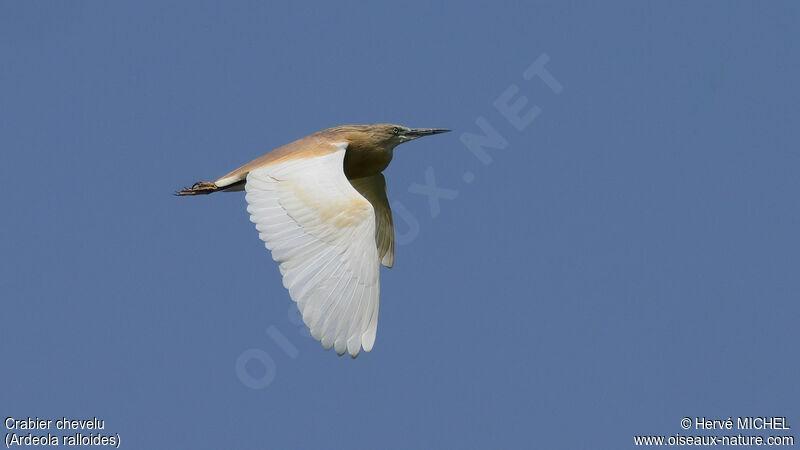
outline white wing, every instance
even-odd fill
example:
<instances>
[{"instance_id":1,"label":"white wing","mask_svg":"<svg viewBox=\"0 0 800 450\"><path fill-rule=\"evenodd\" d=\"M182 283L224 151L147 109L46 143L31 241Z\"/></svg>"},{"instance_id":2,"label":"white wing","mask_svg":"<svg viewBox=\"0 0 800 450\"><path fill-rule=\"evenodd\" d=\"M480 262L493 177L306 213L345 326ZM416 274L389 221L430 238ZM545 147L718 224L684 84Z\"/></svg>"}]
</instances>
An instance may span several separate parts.
<instances>
[{"instance_id":1,"label":"white wing","mask_svg":"<svg viewBox=\"0 0 800 450\"><path fill-rule=\"evenodd\" d=\"M372 349L376 334L379 303L379 273L380 261L376 245L375 216L372 205L352 187L343 172L343 160L347 143L341 143L335 152L320 156L290 160L249 171L245 185L248 208L251 218L275 261L279 262L284 285L297 305L313 337L321 342L326 349L333 347L340 356L346 351L355 358L363 347L368 353Z\"/></svg>"}]
</instances>

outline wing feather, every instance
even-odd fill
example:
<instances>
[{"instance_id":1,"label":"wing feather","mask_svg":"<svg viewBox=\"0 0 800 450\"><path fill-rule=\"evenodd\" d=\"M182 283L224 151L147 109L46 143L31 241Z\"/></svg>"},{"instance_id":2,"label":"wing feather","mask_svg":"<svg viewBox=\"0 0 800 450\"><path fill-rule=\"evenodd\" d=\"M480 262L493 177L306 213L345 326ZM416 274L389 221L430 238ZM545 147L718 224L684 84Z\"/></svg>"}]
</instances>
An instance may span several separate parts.
<instances>
[{"instance_id":1,"label":"wing feather","mask_svg":"<svg viewBox=\"0 0 800 450\"><path fill-rule=\"evenodd\" d=\"M346 144L336 144L340 149L320 156L289 160L251 170L247 175L245 187L249 215L265 245L279 265L284 285L297 305L312 335L327 349L333 347L338 354L348 353L355 358L362 349L371 351L375 339L379 298L379 268L382 261L387 261L390 238L376 228L376 224L385 222L385 212L377 213L372 199L362 194L347 179L342 170Z\"/></svg>"},{"instance_id":2,"label":"wing feather","mask_svg":"<svg viewBox=\"0 0 800 450\"><path fill-rule=\"evenodd\" d=\"M387 267L392 267L394 260L394 235L392 215L386 192L386 185L384 176L379 173L375 175L350 180L350 182L357 191L372 204L375 212L376 224L376 245L377 245L382 264Z\"/></svg>"}]
</instances>

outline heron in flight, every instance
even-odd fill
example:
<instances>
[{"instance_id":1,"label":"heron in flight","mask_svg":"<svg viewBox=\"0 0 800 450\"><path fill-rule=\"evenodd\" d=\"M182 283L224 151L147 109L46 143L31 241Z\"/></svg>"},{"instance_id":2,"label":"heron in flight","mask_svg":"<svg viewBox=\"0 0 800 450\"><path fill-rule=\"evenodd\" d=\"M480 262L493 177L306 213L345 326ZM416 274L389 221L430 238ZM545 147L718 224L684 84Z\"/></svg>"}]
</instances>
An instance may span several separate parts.
<instances>
[{"instance_id":1,"label":"heron in flight","mask_svg":"<svg viewBox=\"0 0 800 450\"><path fill-rule=\"evenodd\" d=\"M392 267L394 259L394 229L382 171L390 164L395 146L420 137L451 131L438 128L412 128L391 124L367 125L344 125L320 131L278 148L211 182L199 182L178 192L178 196L190 196L225 191L246 191L247 212L281 271L284 286L297 306L312 335L326 349L333 347L340 356L347 352L355 359L362 347L366 353L372 350L376 336L379 302L379 266Z\"/></svg>"}]
</instances>

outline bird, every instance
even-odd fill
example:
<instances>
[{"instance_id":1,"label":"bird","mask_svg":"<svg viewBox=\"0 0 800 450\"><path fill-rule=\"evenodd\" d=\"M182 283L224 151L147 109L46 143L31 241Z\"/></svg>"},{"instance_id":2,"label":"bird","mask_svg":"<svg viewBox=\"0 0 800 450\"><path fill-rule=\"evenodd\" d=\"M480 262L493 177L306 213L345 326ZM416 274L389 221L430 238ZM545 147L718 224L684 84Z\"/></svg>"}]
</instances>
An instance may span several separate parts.
<instances>
[{"instance_id":1,"label":"bird","mask_svg":"<svg viewBox=\"0 0 800 450\"><path fill-rule=\"evenodd\" d=\"M390 268L394 265L394 228L383 172L388 166L398 145L422 137L452 131L444 128L411 128L394 124L340 125L317 132L275 149L211 182L200 181L175 193L179 196L197 196L223 191L244 191L249 215L266 247L278 264L284 286L297 306L310 333L327 351L332 347L340 357L346 352L355 359L362 349L367 353L373 349L377 330L380 286L379 275L381 265Z\"/></svg>"}]
</instances>

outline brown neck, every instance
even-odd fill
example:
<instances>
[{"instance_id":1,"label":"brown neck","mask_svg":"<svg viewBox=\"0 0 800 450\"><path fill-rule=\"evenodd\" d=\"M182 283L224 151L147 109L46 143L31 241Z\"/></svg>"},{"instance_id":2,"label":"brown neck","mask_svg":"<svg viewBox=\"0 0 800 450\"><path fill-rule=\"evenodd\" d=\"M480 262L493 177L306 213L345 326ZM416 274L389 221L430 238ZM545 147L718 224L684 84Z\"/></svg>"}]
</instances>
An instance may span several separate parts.
<instances>
[{"instance_id":1,"label":"brown neck","mask_svg":"<svg viewBox=\"0 0 800 450\"><path fill-rule=\"evenodd\" d=\"M377 143L365 133L359 133L347 133L344 139L348 144L344 160L344 170L347 177L351 179L374 175L384 170L389 164L393 155L393 148L382 143Z\"/></svg>"}]
</instances>

